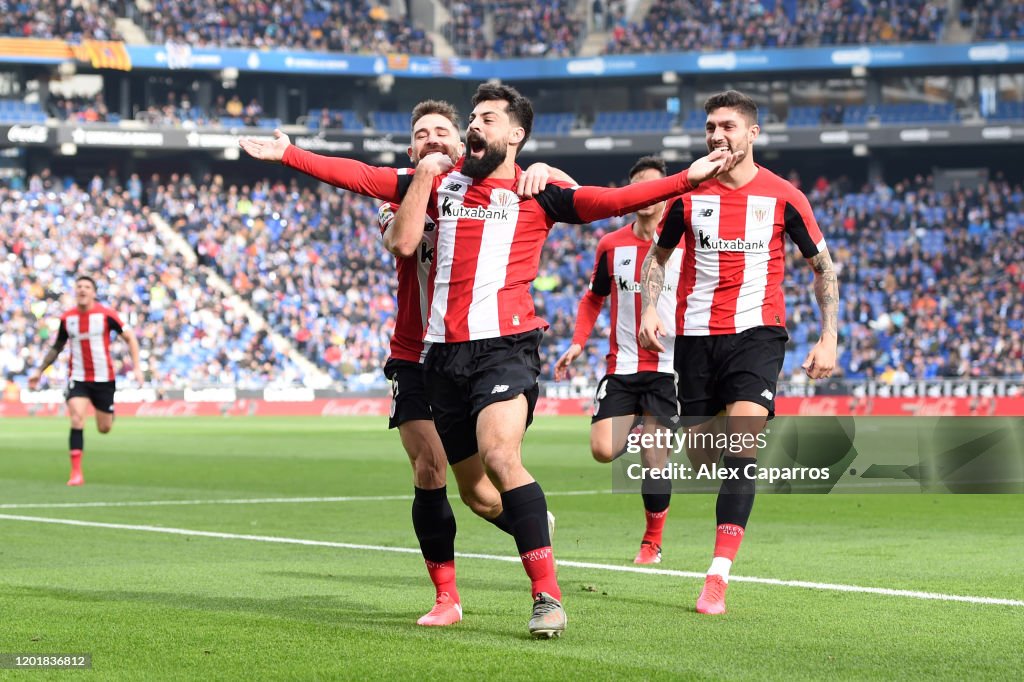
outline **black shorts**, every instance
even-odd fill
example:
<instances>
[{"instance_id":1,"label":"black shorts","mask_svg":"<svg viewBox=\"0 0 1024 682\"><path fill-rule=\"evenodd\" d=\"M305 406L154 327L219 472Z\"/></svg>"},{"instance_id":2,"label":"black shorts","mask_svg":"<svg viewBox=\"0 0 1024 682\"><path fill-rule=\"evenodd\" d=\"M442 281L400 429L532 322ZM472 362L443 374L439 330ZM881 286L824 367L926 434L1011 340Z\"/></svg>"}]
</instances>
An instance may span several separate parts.
<instances>
[{"instance_id":1,"label":"black shorts","mask_svg":"<svg viewBox=\"0 0 1024 682\"><path fill-rule=\"evenodd\" d=\"M425 385L423 364L389 357L384 367L385 377L391 382L392 394L389 422L389 429L393 429L408 421L417 420L431 420L432 416L427 397Z\"/></svg>"},{"instance_id":2,"label":"black shorts","mask_svg":"<svg viewBox=\"0 0 1024 682\"><path fill-rule=\"evenodd\" d=\"M70 380L64 394L66 402L72 398L88 398L96 411L110 414L114 413L115 382L90 382Z\"/></svg>"},{"instance_id":3,"label":"black shorts","mask_svg":"<svg viewBox=\"0 0 1024 682\"><path fill-rule=\"evenodd\" d=\"M539 346L544 334L541 329L520 334L458 343L434 343L428 352L425 365L428 398L436 426L450 463L455 464L475 454L479 450L476 435L476 423L479 412L489 405L525 395L528 405L526 426L530 425L539 394L538 379L540 372Z\"/></svg>"},{"instance_id":4,"label":"black shorts","mask_svg":"<svg viewBox=\"0 0 1024 682\"><path fill-rule=\"evenodd\" d=\"M737 334L700 336L677 336L674 351L675 365L678 376L679 402L683 418L690 423L699 423L719 413L729 404L738 401L754 402L768 408L770 418L774 416L775 396L779 374L782 368L788 334L783 327L760 326Z\"/></svg>"},{"instance_id":5,"label":"black shorts","mask_svg":"<svg viewBox=\"0 0 1024 682\"><path fill-rule=\"evenodd\" d=\"M592 423L615 417L648 414L658 417L663 425L673 427L678 420L677 388L674 375L662 372L645 371L627 375L610 374L604 377L598 385L595 397Z\"/></svg>"}]
</instances>

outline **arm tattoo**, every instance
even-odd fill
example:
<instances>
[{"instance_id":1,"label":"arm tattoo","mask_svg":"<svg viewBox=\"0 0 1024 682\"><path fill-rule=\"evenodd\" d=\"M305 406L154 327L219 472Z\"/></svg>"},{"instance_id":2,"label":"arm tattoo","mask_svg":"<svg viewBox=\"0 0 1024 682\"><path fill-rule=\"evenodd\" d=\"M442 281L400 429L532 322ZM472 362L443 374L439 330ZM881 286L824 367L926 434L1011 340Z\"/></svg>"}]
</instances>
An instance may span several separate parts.
<instances>
[{"instance_id":1,"label":"arm tattoo","mask_svg":"<svg viewBox=\"0 0 1024 682\"><path fill-rule=\"evenodd\" d=\"M649 306L656 307L664 287L664 282L666 273L664 264L659 257L658 249L656 245L651 248L642 265L641 290L642 311L646 311Z\"/></svg>"},{"instance_id":2,"label":"arm tattoo","mask_svg":"<svg viewBox=\"0 0 1024 682\"><path fill-rule=\"evenodd\" d=\"M822 316L822 335L831 334L838 339L838 310L839 300L837 275L830 255L827 248L820 253L808 260L815 272L814 293Z\"/></svg>"}]
</instances>

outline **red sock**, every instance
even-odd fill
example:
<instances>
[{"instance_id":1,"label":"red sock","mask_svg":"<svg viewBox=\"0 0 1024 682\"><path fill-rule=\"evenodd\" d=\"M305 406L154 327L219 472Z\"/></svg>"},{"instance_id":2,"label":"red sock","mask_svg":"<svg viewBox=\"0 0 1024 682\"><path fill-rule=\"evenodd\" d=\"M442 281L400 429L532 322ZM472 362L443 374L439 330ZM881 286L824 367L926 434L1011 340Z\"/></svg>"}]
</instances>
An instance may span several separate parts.
<instances>
[{"instance_id":1,"label":"red sock","mask_svg":"<svg viewBox=\"0 0 1024 682\"><path fill-rule=\"evenodd\" d=\"M82 450L71 450L70 455L71 467L72 473L80 473L81 469L81 459L83 452Z\"/></svg>"},{"instance_id":2,"label":"red sock","mask_svg":"<svg viewBox=\"0 0 1024 682\"><path fill-rule=\"evenodd\" d=\"M561 592L558 585L553 554L551 547L546 546L521 554L522 563L532 583L531 589L533 597L541 592L545 592L557 600L561 600Z\"/></svg>"},{"instance_id":3,"label":"red sock","mask_svg":"<svg viewBox=\"0 0 1024 682\"><path fill-rule=\"evenodd\" d=\"M733 524L721 524L717 526L714 554L715 557L722 557L732 561L734 560L743 538L745 531L743 527Z\"/></svg>"},{"instance_id":4,"label":"red sock","mask_svg":"<svg viewBox=\"0 0 1024 682\"><path fill-rule=\"evenodd\" d=\"M461 603L456 586L456 573L454 560L438 563L425 560L426 566L431 579L435 586L437 597L443 592L447 592L456 603Z\"/></svg>"},{"instance_id":5,"label":"red sock","mask_svg":"<svg viewBox=\"0 0 1024 682\"><path fill-rule=\"evenodd\" d=\"M660 546L662 543L663 530L668 511L667 507L666 509L660 512L652 512L645 509L646 523L646 530L642 540L644 542L648 542Z\"/></svg>"}]
</instances>

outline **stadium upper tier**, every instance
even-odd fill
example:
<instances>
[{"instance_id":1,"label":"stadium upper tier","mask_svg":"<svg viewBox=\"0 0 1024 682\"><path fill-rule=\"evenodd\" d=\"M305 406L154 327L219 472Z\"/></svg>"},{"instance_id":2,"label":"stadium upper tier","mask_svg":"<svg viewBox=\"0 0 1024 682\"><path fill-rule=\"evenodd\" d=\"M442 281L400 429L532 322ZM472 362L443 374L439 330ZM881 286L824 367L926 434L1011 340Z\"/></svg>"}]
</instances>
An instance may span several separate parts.
<instances>
[{"instance_id":1,"label":"stadium upper tier","mask_svg":"<svg viewBox=\"0 0 1024 682\"><path fill-rule=\"evenodd\" d=\"M142 25L152 42L179 41L194 46L293 48L320 51L385 54L398 53L429 55L433 53L433 44L424 31L412 26L405 18L392 16L386 5L364 0L273 0L253 3L246 0L193 0L186 2L171 0L149 0L150 9L146 10L138 3Z\"/></svg>"},{"instance_id":2,"label":"stadium upper tier","mask_svg":"<svg viewBox=\"0 0 1024 682\"><path fill-rule=\"evenodd\" d=\"M123 0L110 2L95 0L16 0L0 3L3 10L0 14L0 36L50 38L61 38L69 40L93 39L100 40L122 40L115 27L116 18L125 14L127 3Z\"/></svg>"},{"instance_id":3,"label":"stadium upper tier","mask_svg":"<svg viewBox=\"0 0 1024 682\"><path fill-rule=\"evenodd\" d=\"M114 21L123 17L138 25L152 43L174 42L193 47L283 48L356 54L392 54L433 55L436 49L429 33L443 36L456 55L469 58L562 57L577 55L589 33L606 37L605 53L613 54L808 46L941 41L953 28L959 39L1020 39L1024 34L1024 11L1020 2L919 0L893 0L883 3L864 0L760 0L654 0L642 15L631 14L637 5L618 0L440 0L446 12L429 12L431 25L414 25L406 13L394 13L394 5L370 0L270 0L253 4L244 0L199 0L184 3L167 0L100 2L93 0L39 0L9 3L0 21L0 35L50 38L120 40ZM957 4L960 11L954 15L947 10Z\"/></svg>"},{"instance_id":4,"label":"stadium upper tier","mask_svg":"<svg viewBox=\"0 0 1024 682\"><path fill-rule=\"evenodd\" d=\"M859 0L833 0L802 2L791 0L654 0L648 13L638 22L620 22L613 29L605 51L611 54L829 45L913 42L935 42L942 37L948 2L921 0L898 0L882 3Z\"/></svg>"},{"instance_id":5,"label":"stadium upper tier","mask_svg":"<svg viewBox=\"0 0 1024 682\"><path fill-rule=\"evenodd\" d=\"M22 384L53 334L56 317L68 303L72 275L85 271L99 277L101 295L141 333L147 374L162 386L301 382L304 375L213 288L205 269L190 267L151 227L147 212L155 211L186 238L202 263L216 271L298 350L349 389L380 387L395 316L394 258L382 248L376 224L376 202L331 188L261 180L245 185L225 185L221 179L173 176L144 183L134 176L125 185L96 178L84 188L33 175L26 188L4 185L0 191L0 371ZM937 192L930 178L918 177L887 186L850 187L846 180L820 178L806 190L839 269L842 302L838 374L850 378L877 378L896 383L914 378L1024 376L1024 189L998 178L983 186ZM545 379L572 336L579 296L586 290L599 237L626 223L619 219L587 226L556 225L551 231L534 288L537 309L551 324L542 352ZM790 348L782 378L801 380L800 364L817 336L819 325L811 288L812 272L790 244L786 283ZM608 332L607 311L603 312L576 372L594 382L603 374Z\"/></svg>"}]
</instances>

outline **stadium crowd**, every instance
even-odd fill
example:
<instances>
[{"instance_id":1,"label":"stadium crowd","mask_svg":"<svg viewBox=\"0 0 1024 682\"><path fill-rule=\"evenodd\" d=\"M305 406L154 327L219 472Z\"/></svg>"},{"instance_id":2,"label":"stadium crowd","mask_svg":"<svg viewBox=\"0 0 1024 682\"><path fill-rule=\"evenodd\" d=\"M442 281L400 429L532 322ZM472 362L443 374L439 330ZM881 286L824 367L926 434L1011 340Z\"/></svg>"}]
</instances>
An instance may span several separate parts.
<instances>
[{"instance_id":1,"label":"stadium crowd","mask_svg":"<svg viewBox=\"0 0 1024 682\"><path fill-rule=\"evenodd\" d=\"M968 27L972 28L975 38L981 40L1019 40L1024 38L1024 5L1020 2L1003 2L999 0L965 0L961 5L961 24Z\"/></svg>"},{"instance_id":2,"label":"stadium crowd","mask_svg":"<svg viewBox=\"0 0 1024 682\"><path fill-rule=\"evenodd\" d=\"M150 41L192 47L210 46L296 49L353 53L433 55L432 39L405 16L394 16L385 5L366 0L269 0L255 4L237 0L199 0L188 4L166 0L102 3L91 0L0 1L0 35L45 38L121 40L114 21L127 15L144 28ZM881 3L862 0L759 0L654 0L646 14L633 23L628 20L624 0L591 0L590 29L612 34L604 50L609 54L652 52L940 41L945 30L949 3L933 0L889 0ZM586 33L585 4L572 0L444 0L450 17L444 33L458 55L471 58L566 57L576 54ZM959 4L958 22L975 40L1012 40L1024 38L1024 4L991 0L966 0Z\"/></svg>"},{"instance_id":3,"label":"stadium crowd","mask_svg":"<svg viewBox=\"0 0 1024 682\"><path fill-rule=\"evenodd\" d=\"M861 0L819 0L808 2L725 0L655 0L648 12L638 23L619 22L613 29L605 52L611 54L675 51L698 51L774 47L912 42L936 42L941 37L945 21L947 3L930 0L892 0L880 3Z\"/></svg>"},{"instance_id":4,"label":"stadium crowd","mask_svg":"<svg viewBox=\"0 0 1024 682\"><path fill-rule=\"evenodd\" d=\"M841 270L844 306L840 373L850 378L880 377L898 381L903 376L919 378L1024 374L1020 337L1024 306L1020 261L1024 263L1024 191L1000 179L983 188L963 188L947 193L936 192L929 177L854 189L845 182L820 180L808 191ZM375 231L375 202L328 188L309 189L263 181L249 187L227 186L214 179L198 186L180 182L185 199L168 194L152 203L183 228L202 257L213 263L266 314L277 330L291 338L314 360L327 365L336 380L355 374L371 384L374 370L382 365L394 319L393 257L384 250ZM590 277L598 238L625 223L622 218L583 227L558 225L552 228L534 289L538 310L553 325L545 343L545 377L572 334L578 298ZM785 372L800 381L799 363L816 337L818 321L810 288L812 273L791 248L789 270L791 351ZM609 329L604 315L588 348L585 375L592 379L602 376ZM994 259L1005 267L990 268Z\"/></svg>"},{"instance_id":5,"label":"stadium crowd","mask_svg":"<svg viewBox=\"0 0 1024 682\"><path fill-rule=\"evenodd\" d=\"M80 273L92 274L99 284L99 301L117 311L139 338L143 368L148 382L165 389L214 385L261 387L269 382L298 383L303 377L285 355L275 350L265 332L257 332L242 314L212 288L204 275L188 265L181 255L164 245L151 224L142 181L134 175L123 184L113 177L94 177L85 187L58 179L46 172L24 179L0 183L0 378L16 378L21 384L51 346L61 314L73 306L73 279ZM47 374L50 387L64 388L65 356ZM114 354L115 364L129 361L127 351ZM123 365L119 370L119 382L128 380Z\"/></svg>"},{"instance_id":6,"label":"stadium crowd","mask_svg":"<svg viewBox=\"0 0 1024 682\"><path fill-rule=\"evenodd\" d=\"M0 36L36 38L61 38L75 41L83 39L108 40L122 40L115 27L115 21L118 16L124 16L125 3L120 0L105 2L96 0L5 0L0 3Z\"/></svg>"},{"instance_id":7,"label":"stadium crowd","mask_svg":"<svg viewBox=\"0 0 1024 682\"><path fill-rule=\"evenodd\" d=\"M149 203L188 238L204 264L213 265L268 321L274 329L293 341L296 347L321 366L337 381L383 383L378 370L387 356L390 337L394 324L394 258L381 248L376 227L376 204L368 199L324 187L312 188L261 180L249 185L226 185L220 177L204 178L198 183L186 174L154 187Z\"/></svg>"},{"instance_id":8,"label":"stadium crowd","mask_svg":"<svg viewBox=\"0 0 1024 682\"><path fill-rule=\"evenodd\" d=\"M215 268L281 334L337 381L354 390L383 386L381 372L395 318L393 257L383 249L376 226L376 202L332 188L265 180L235 186L216 176L199 179L174 175L143 183L134 176L121 188L113 178L57 194L60 184L48 176L31 177L26 188L3 186L0 273L0 371L22 377L43 348L73 273L83 270L103 273L101 293L117 309L135 317L152 378L161 384L299 382L302 376L207 285L201 270L189 269L159 241L145 217L155 210L187 238L202 263ZM1024 189L997 176L983 186L937 191L931 178L920 176L893 184L853 187L844 179L819 179L806 190L839 268L842 306L838 376L880 379L894 384L920 378L1024 375ZM578 301L589 279L598 238L626 222L616 219L582 227L557 224L551 231L534 289L538 312L552 323L542 351L545 379L571 338ZM811 290L812 272L791 247L787 265L790 350L782 378L803 381L799 365L817 335L819 321ZM593 382L602 375L608 335L606 308L576 372Z\"/></svg>"},{"instance_id":9,"label":"stadium crowd","mask_svg":"<svg viewBox=\"0 0 1024 682\"><path fill-rule=\"evenodd\" d=\"M446 3L452 19L446 28L446 34L454 49L462 56L482 59L489 58L569 57L575 54L583 34L582 28L585 23L579 12L579 4L573 0L457 0ZM486 35L488 21L491 27L491 36Z\"/></svg>"},{"instance_id":10,"label":"stadium crowd","mask_svg":"<svg viewBox=\"0 0 1024 682\"><path fill-rule=\"evenodd\" d=\"M158 43L171 42L195 46L282 48L318 51L385 54L395 52L422 55L433 55L433 43L421 29L413 27L406 19L392 16L384 5L365 0L345 0L341 2L322 0L270 0L253 4L244 0L199 0L183 3L172 0L150 0L148 10L139 5L142 24L151 40Z\"/></svg>"}]
</instances>

